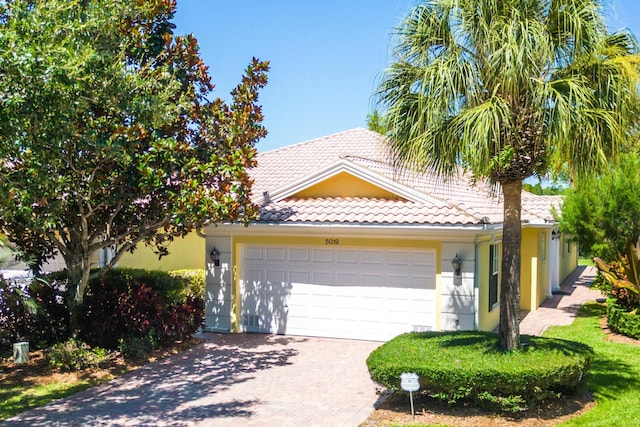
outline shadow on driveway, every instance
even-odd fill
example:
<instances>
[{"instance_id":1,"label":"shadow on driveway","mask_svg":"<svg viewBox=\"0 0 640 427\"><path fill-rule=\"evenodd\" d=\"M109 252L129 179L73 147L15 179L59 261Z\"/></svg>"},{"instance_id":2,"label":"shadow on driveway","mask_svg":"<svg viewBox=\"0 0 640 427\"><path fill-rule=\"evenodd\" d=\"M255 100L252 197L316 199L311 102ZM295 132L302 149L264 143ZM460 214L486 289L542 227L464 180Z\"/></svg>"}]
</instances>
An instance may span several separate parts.
<instances>
[{"instance_id":1,"label":"shadow on driveway","mask_svg":"<svg viewBox=\"0 0 640 427\"><path fill-rule=\"evenodd\" d=\"M365 364L367 355L380 344L372 342L253 334L224 335L204 333L205 342L180 354L143 367L120 378L24 413L0 424L4 426L30 425L55 426L82 426L86 425L117 426L143 425L148 426L168 425L175 426L200 425L212 426L235 425L357 425L369 415L376 399L375 388L368 375Z\"/></svg>"}]
</instances>

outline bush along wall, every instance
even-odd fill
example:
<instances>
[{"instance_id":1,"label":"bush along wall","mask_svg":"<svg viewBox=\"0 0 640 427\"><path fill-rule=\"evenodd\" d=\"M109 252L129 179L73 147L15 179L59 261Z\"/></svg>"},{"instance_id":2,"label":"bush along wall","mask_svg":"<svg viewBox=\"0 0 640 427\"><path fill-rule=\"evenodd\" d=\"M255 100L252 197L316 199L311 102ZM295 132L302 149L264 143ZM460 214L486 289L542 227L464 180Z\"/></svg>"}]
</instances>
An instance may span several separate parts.
<instances>
[{"instance_id":1,"label":"bush along wall","mask_svg":"<svg viewBox=\"0 0 640 427\"><path fill-rule=\"evenodd\" d=\"M190 287L183 274L173 277L168 272L125 269L115 269L110 271L103 277L90 282L89 291L85 299L84 322L81 333L83 339L90 344L113 349L118 348L136 353L187 338L197 331L204 321L204 298L183 292Z\"/></svg>"},{"instance_id":2,"label":"bush along wall","mask_svg":"<svg viewBox=\"0 0 640 427\"><path fill-rule=\"evenodd\" d=\"M91 281L84 302L84 318L79 338L93 346L124 350L135 355L159 346L187 338L201 326L204 320L204 270L182 270L175 272L150 271L135 269L114 269ZM9 343L23 340L30 342L30 348L45 348L60 342L64 342L69 338L68 315L64 293L67 286L65 272L56 272L25 286L0 279L0 343Z\"/></svg>"},{"instance_id":3,"label":"bush along wall","mask_svg":"<svg viewBox=\"0 0 640 427\"><path fill-rule=\"evenodd\" d=\"M495 333L475 331L439 333L412 333L400 335L374 350L367 359L367 365L372 379L393 392L400 392L400 375L405 372L413 372L419 376L420 392L434 398L451 403L470 401L486 409L510 412L515 412L526 409L548 398L571 392L578 387L588 369L593 352L591 348L581 343L542 337L521 336L522 348L513 352L500 352L498 345L498 337Z\"/></svg>"},{"instance_id":4,"label":"bush along wall","mask_svg":"<svg viewBox=\"0 0 640 427\"><path fill-rule=\"evenodd\" d=\"M623 307L616 303L616 298L608 298L607 301L606 314L609 327L616 332L636 339L640 339L640 315L638 315L637 309L632 311L628 311Z\"/></svg>"}]
</instances>

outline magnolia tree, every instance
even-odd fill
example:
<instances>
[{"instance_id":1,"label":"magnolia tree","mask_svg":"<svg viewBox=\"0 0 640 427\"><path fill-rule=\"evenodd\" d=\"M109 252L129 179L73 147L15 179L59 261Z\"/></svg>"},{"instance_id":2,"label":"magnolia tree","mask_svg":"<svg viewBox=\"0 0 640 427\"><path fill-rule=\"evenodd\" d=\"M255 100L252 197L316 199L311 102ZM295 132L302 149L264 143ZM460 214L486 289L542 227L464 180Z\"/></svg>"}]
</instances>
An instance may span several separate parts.
<instances>
[{"instance_id":1,"label":"magnolia tree","mask_svg":"<svg viewBox=\"0 0 640 427\"><path fill-rule=\"evenodd\" d=\"M176 9L176 0L7 0L0 7L0 194L0 225L5 236L24 253L30 255L37 267L57 253L64 259L69 276L68 299L72 333L77 327L83 298L91 272L92 255L104 248L116 248L107 268L111 267L126 253L142 243L150 245L160 256L167 253L167 244L208 222L237 221L248 223L258 209L250 200L251 181L246 170L255 165L255 143L266 134L258 101L258 90L266 85L268 64L254 59L228 102L209 98L213 86L193 36L174 36L172 20Z\"/></svg>"}]
</instances>

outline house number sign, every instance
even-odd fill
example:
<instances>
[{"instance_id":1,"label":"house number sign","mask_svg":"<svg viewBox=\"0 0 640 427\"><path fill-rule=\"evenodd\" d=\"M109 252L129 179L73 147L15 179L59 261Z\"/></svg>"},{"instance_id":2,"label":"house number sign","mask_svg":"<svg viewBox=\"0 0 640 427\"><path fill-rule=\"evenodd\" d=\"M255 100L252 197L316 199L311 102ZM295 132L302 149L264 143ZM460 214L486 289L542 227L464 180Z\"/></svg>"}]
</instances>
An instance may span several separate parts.
<instances>
[{"instance_id":1,"label":"house number sign","mask_svg":"<svg viewBox=\"0 0 640 427\"><path fill-rule=\"evenodd\" d=\"M405 391L414 392L419 390L419 376L414 373L404 373L400 375L401 379L401 388Z\"/></svg>"},{"instance_id":2,"label":"house number sign","mask_svg":"<svg viewBox=\"0 0 640 427\"><path fill-rule=\"evenodd\" d=\"M414 373L404 373L400 375L401 381L401 385L400 383L402 389L409 392L410 396L412 418L415 418L413 399L412 392L419 390L419 376Z\"/></svg>"},{"instance_id":3,"label":"house number sign","mask_svg":"<svg viewBox=\"0 0 640 427\"><path fill-rule=\"evenodd\" d=\"M326 238L325 240L325 244L328 245L339 245L339 239L335 238Z\"/></svg>"}]
</instances>

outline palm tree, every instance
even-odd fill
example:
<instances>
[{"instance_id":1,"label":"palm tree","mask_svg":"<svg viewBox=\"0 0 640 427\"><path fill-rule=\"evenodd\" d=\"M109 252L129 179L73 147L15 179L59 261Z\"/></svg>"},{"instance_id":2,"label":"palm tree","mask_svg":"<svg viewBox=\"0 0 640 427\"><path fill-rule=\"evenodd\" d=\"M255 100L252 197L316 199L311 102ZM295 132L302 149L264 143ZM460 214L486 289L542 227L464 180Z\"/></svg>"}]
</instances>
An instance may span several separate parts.
<instances>
[{"instance_id":1,"label":"palm tree","mask_svg":"<svg viewBox=\"0 0 640 427\"><path fill-rule=\"evenodd\" d=\"M519 295L522 180L533 175L540 176L565 165L574 177L596 171L622 147L633 111L638 105L638 43L630 32L608 34L598 0L428 0L413 9L398 29L394 63L384 72L377 95L384 111L391 154L397 166L434 172L446 178L463 168L498 185L502 191L504 206L502 275L500 298L500 348L514 351L519 345Z\"/></svg>"}]
</instances>

